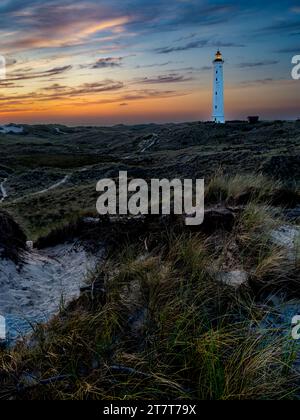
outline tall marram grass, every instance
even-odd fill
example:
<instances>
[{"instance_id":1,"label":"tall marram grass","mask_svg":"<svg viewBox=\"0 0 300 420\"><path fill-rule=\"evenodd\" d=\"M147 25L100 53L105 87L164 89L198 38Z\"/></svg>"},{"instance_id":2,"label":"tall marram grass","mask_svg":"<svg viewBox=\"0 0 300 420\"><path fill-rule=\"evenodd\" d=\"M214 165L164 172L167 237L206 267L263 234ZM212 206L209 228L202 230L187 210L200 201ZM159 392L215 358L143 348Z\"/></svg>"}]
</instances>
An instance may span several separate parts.
<instances>
[{"instance_id":1,"label":"tall marram grass","mask_svg":"<svg viewBox=\"0 0 300 420\"><path fill-rule=\"evenodd\" d=\"M287 264L286 251L272 242L272 232L279 222L268 202L262 202L258 193L241 209L232 232L217 231L209 236L199 233L175 232L171 228L156 235L155 247L144 246L152 232L141 232L141 236L119 251L115 251L101 269L94 273L90 281L106 291L98 295L97 288L85 293L46 325L39 327L31 340L0 354L0 398L35 399L171 399L195 398L201 400L294 399L299 395L293 369L295 352L292 344L275 330L264 330L262 321L271 309L256 291L277 287L283 292L291 282L296 285L299 278L299 264ZM274 187L257 178L246 181L236 177L224 184L212 184L208 194L224 191L223 199L242 193L250 185L264 189L262 194L268 194ZM223 282L220 273L238 270L248 273L249 281L238 289Z\"/></svg>"},{"instance_id":2,"label":"tall marram grass","mask_svg":"<svg viewBox=\"0 0 300 420\"><path fill-rule=\"evenodd\" d=\"M179 398L216 399L277 399L293 397L293 385L286 343L275 334L261 330L258 326L264 315L263 309L256 305L251 294L246 290L239 292L216 279L212 266L214 259L203 236L183 235L177 238L170 234L170 243L153 254L148 254L138 246L129 246L127 251L106 265L105 286L107 295L105 303L97 303L84 296L49 324L36 331L34 345L22 345L0 355L0 368L3 393L6 387L13 393L14 386L24 380L24 372L30 372L40 379L62 377L60 381L46 385L26 386L15 394L18 398L85 399L140 399Z\"/></svg>"},{"instance_id":3,"label":"tall marram grass","mask_svg":"<svg viewBox=\"0 0 300 420\"><path fill-rule=\"evenodd\" d=\"M249 198L257 200L265 199L267 197L271 197L274 192L282 188L282 184L280 181L276 181L261 174L247 174L231 176L225 175L220 172L218 172L209 182L206 189L206 197L207 201L225 201L229 199L238 197L242 194L249 194Z\"/></svg>"}]
</instances>

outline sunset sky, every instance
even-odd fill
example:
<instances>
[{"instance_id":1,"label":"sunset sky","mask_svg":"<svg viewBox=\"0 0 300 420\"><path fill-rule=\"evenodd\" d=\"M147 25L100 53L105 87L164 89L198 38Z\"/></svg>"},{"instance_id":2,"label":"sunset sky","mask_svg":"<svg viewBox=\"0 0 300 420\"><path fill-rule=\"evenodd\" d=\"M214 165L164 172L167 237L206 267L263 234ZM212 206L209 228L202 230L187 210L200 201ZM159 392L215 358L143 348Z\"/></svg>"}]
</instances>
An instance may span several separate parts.
<instances>
[{"instance_id":1,"label":"sunset sky","mask_svg":"<svg viewBox=\"0 0 300 420\"><path fill-rule=\"evenodd\" d=\"M266 119L294 119L300 117L300 82L291 79L292 56L300 54L300 2L291 0L260 1L152 0L0 0L0 53L5 57L7 64L7 78L0 82L0 124L9 122L24 123L105 124L206 120L211 118L212 61L215 51L220 47L225 60L225 103L227 119L240 119L256 113Z\"/></svg>"}]
</instances>

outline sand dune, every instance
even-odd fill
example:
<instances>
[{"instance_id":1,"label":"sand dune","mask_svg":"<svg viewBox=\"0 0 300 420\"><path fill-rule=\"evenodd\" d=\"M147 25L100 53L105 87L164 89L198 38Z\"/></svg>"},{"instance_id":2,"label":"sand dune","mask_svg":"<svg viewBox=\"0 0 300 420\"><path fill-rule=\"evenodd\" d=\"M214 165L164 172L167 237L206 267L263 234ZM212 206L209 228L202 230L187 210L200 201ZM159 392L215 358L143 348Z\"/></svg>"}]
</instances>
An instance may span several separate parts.
<instances>
[{"instance_id":1,"label":"sand dune","mask_svg":"<svg viewBox=\"0 0 300 420\"><path fill-rule=\"evenodd\" d=\"M0 286L1 290L0 301L0 313L7 319L7 332L10 338L14 339L31 331L31 323L44 322L58 312L60 305L78 297L80 290L89 271L95 267L96 257L86 252L82 245L74 243L57 246L40 251L28 252L25 257L25 264L17 267L13 261L0 259Z\"/></svg>"}]
</instances>

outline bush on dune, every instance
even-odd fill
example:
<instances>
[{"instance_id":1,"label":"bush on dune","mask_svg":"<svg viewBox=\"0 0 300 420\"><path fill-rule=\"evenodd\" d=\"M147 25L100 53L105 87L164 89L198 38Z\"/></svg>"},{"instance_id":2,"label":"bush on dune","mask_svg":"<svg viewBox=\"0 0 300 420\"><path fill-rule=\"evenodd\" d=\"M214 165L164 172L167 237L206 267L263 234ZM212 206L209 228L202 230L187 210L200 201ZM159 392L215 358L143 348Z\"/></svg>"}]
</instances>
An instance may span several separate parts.
<instances>
[{"instance_id":1,"label":"bush on dune","mask_svg":"<svg viewBox=\"0 0 300 420\"><path fill-rule=\"evenodd\" d=\"M5 258L9 258L17 262L19 260L21 252L25 249L26 245L26 236L22 229L16 221L6 212L0 210L0 255Z\"/></svg>"}]
</instances>

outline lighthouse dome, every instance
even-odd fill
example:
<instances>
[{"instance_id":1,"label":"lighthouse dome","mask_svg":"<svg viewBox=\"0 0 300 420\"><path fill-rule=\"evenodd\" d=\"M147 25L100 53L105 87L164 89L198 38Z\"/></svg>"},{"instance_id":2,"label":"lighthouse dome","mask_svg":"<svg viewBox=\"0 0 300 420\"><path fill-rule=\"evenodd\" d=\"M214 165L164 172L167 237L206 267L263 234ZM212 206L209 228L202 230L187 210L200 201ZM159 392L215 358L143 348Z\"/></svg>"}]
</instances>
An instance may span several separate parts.
<instances>
[{"instance_id":1,"label":"lighthouse dome","mask_svg":"<svg viewBox=\"0 0 300 420\"><path fill-rule=\"evenodd\" d=\"M218 62L223 62L223 57L220 51L218 50L216 54L215 55L215 60L213 61Z\"/></svg>"}]
</instances>

